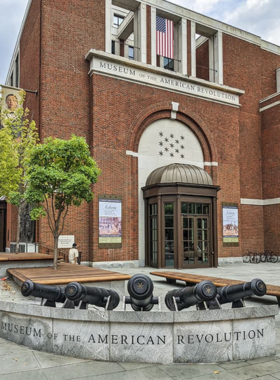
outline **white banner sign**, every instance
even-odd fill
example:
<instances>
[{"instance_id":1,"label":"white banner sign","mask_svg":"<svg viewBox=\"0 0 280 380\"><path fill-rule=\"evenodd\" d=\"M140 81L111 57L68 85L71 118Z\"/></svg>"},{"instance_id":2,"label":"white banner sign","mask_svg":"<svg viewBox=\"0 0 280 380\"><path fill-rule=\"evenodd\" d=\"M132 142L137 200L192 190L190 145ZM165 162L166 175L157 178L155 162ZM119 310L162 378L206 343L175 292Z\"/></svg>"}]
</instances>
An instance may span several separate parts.
<instances>
[{"instance_id":1,"label":"white banner sign","mask_svg":"<svg viewBox=\"0 0 280 380\"><path fill-rule=\"evenodd\" d=\"M73 243L75 242L75 238L74 235L60 235L58 241L58 248L72 248Z\"/></svg>"}]
</instances>

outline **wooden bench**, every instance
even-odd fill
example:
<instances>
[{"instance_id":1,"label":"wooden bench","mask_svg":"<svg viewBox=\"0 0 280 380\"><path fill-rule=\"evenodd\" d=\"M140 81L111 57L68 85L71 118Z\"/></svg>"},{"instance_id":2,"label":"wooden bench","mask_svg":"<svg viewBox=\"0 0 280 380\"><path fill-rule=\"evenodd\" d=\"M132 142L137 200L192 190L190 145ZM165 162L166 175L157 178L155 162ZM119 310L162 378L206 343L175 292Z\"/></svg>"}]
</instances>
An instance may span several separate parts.
<instances>
[{"instance_id":1,"label":"wooden bench","mask_svg":"<svg viewBox=\"0 0 280 380\"><path fill-rule=\"evenodd\" d=\"M166 282L175 284L177 280L185 282L187 286L192 286L204 280L208 280L213 282L217 287L221 287L229 285L233 285L243 283L246 281L234 280L208 276L191 274L180 272L166 271L158 272L160 271L150 272L151 276L152 275L163 277L168 281ZM278 304L280 307L280 286L270 285L266 284L267 290L266 295L276 296Z\"/></svg>"},{"instance_id":2,"label":"wooden bench","mask_svg":"<svg viewBox=\"0 0 280 380\"><path fill-rule=\"evenodd\" d=\"M0 253L0 260L1 262L14 261L30 261L53 260L54 257L53 254L30 253L17 253L19 254L11 253ZM58 259L63 259L63 255L58 255Z\"/></svg>"},{"instance_id":3,"label":"wooden bench","mask_svg":"<svg viewBox=\"0 0 280 380\"><path fill-rule=\"evenodd\" d=\"M41 267L19 268L15 268L7 269L7 272L19 285L28 279L40 284L47 285L67 284L74 281L82 283L93 282L122 281L129 280L132 276L108 270L65 263L59 263L56 271L53 267Z\"/></svg>"}]
</instances>

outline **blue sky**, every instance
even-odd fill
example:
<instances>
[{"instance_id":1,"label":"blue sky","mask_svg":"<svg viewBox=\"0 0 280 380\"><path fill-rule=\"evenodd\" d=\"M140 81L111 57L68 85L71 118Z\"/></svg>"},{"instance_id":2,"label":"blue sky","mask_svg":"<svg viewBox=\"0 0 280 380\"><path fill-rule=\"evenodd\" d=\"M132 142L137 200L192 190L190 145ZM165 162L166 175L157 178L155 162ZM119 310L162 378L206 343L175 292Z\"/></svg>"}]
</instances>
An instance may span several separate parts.
<instances>
[{"instance_id":1,"label":"blue sky","mask_svg":"<svg viewBox=\"0 0 280 380\"><path fill-rule=\"evenodd\" d=\"M168 0L172 2L213 18L257 35L266 40L280 46L280 0ZM4 84L15 44L28 0L0 0L0 84Z\"/></svg>"}]
</instances>

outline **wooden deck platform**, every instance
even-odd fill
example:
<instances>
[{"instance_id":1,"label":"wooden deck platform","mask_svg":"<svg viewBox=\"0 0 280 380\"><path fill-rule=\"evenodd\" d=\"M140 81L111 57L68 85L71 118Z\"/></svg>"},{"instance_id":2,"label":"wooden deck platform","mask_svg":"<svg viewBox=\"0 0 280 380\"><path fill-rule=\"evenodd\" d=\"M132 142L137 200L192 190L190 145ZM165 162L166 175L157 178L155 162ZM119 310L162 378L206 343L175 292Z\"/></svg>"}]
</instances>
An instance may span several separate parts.
<instances>
[{"instance_id":1,"label":"wooden deck platform","mask_svg":"<svg viewBox=\"0 0 280 380\"><path fill-rule=\"evenodd\" d=\"M221 287L229 285L233 285L243 283L246 281L235 280L215 277L200 275L189 274L184 272L164 271L160 272L158 271L150 272L150 274L157 276L163 277L170 283L176 283L176 280L184 281L187 286L192 286L204 280L208 280L214 283L217 287ZM266 284L267 290L266 295L275 296L280 307L280 286Z\"/></svg>"},{"instance_id":2,"label":"wooden deck platform","mask_svg":"<svg viewBox=\"0 0 280 380\"><path fill-rule=\"evenodd\" d=\"M36 260L34 261L41 260L53 260L53 256L52 254L32 253L17 253L19 254L11 253L0 253L0 262L13 261L31 261ZM64 257L60 255L59 254L58 259L62 259Z\"/></svg>"},{"instance_id":3,"label":"wooden deck platform","mask_svg":"<svg viewBox=\"0 0 280 380\"><path fill-rule=\"evenodd\" d=\"M7 269L7 273L19 284L27 280L28 279L34 282L45 285L63 285L74 281L82 283L112 281L129 280L132 276L111 271L103 270L98 268L88 267L80 265L75 265L67 263L59 263L56 271L53 267L27 268L15 268Z\"/></svg>"}]
</instances>

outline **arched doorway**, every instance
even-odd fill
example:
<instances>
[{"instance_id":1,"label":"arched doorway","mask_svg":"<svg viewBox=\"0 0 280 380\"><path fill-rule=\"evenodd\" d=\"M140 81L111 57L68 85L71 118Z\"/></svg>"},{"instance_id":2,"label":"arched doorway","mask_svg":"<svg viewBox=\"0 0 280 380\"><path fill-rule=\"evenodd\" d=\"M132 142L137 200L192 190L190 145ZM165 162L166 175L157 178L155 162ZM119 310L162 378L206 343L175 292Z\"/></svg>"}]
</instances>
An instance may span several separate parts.
<instances>
[{"instance_id":1,"label":"arched doorway","mask_svg":"<svg viewBox=\"0 0 280 380\"><path fill-rule=\"evenodd\" d=\"M193 165L175 163L158 168L151 172L146 182L146 186L142 188L145 202L145 240L146 264L154 267L185 268L208 267L216 267L218 262L217 241L217 205L216 205L218 186L214 186L211 178L205 170Z\"/></svg>"}]
</instances>

